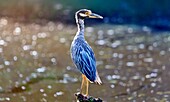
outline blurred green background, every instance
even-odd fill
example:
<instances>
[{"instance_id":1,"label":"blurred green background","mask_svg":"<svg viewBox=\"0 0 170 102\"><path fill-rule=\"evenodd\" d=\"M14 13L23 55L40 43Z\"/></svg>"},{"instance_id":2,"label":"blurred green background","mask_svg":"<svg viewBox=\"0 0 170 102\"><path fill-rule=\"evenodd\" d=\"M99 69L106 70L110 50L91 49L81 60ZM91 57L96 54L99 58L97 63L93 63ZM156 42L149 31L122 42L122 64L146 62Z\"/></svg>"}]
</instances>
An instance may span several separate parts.
<instances>
[{"instance_id":1,"label":"blurred green background","mask_svg":"<svg viewBox=\"0 0 170 102\"><path fill-rule=\"evenodd\" d=\"M170 11L169 7L170 1L168 0L156 0L158 1L152 0L102 0L1 0L0 3L0 15L3 16L16 17L21 19L19 20L24 20L45 19L58 21L69 23L74 23L74 14L78 9L83 8L87 8L92 10L104 16L105 17L104 22L106 23L127 24L132 23L151 26L158 29L169 29L170 27Z\"/></svg>"}]
</instances>

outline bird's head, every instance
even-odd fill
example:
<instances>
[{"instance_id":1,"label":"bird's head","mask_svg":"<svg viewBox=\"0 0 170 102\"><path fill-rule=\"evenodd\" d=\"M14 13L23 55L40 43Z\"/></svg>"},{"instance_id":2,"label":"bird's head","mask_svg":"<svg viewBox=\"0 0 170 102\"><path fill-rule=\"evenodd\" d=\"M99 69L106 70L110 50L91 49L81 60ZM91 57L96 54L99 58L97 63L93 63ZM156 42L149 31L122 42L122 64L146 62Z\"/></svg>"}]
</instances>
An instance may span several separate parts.
<instances>
[{"instance_id":1,"label":"bird's head","mask_svg":"<svg viewBox=\"0 0 170 102\"><path fill-rule=\"evenodd\" d=\"M75 15L77 19L81 19L92 18L98 18L103 19L103 17L97 14L91 12L93 11L85 9L84 9L80 9L82 10L77 11Z\"/></svg>"}]
</instances>

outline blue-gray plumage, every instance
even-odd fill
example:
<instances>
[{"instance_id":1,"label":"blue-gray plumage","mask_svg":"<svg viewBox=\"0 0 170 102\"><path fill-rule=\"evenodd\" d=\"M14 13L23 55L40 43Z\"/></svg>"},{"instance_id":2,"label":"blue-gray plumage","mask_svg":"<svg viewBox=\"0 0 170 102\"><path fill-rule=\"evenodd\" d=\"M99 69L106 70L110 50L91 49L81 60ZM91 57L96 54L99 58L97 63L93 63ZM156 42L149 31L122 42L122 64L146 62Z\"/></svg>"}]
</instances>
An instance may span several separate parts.
<instances>
[{"instance_id":1,"label":"blue-gray plumage","mask_svg":"<svg viewBox=\"0 0 170 102\"><path fill-rule=\"evenodd\" d=\"M73 42L71 47L72 57L74 63L79 70L80 71L91 81L94 82L96 78L96 62L93 51L89 45L85 40L84 38L80 36L76 36Z\"/></svg>"},{"instance_id":2,"label":"blue-gray plumage","mask_svg":"<svg viewBox=\"0 0 170 102\"><path fill-rule=\"evenodd\" d=\"M99 77L98 73L96 69L96 61L94 53L92 49L86 41L84 37L84 19L89 18L102 18L102 17L98 15L93 13L90 10L84 9L77 11L75 15L76 21L78 28L78 30L71 45L71 50L70 48L71 56L72 60L75 65L78 69L90 82L94 82L100 84L102 83ZM83 80L82 83L83 85ZM88 91L87 92L88 94Z\"/></svg>"}]
</instances>

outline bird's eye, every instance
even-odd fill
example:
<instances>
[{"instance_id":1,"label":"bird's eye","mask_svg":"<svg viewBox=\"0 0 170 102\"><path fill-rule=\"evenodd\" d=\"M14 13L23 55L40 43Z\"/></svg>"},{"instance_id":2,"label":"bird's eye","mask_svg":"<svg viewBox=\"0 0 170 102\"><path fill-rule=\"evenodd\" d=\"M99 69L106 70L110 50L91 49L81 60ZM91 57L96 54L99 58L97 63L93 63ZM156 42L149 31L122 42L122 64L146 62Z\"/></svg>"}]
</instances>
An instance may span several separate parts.
<instances>
[{"instance_id":1,"label":"bird's eye","mask_svg":"<svg viewBox=\"0 0 170 102\"><path fill-rule=\"evenodd\" d=\"M92 13L88 11L84 13L87 15L88 16Z\"/></svg>"}]
</instances>

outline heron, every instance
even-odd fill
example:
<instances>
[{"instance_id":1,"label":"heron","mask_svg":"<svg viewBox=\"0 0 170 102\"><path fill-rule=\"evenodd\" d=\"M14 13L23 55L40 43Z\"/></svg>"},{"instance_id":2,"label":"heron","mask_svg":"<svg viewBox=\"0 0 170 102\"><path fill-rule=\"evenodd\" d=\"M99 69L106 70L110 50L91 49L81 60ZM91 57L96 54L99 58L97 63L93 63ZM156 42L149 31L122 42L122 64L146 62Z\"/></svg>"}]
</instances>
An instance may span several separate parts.
<instances>
[{"instance_id":1,"label":"heron","mask_svg":"<svg viewBox=\"0 0 170 102\"><path fill-rule=\"evenodd\" d=\"M78 30L72 42L70 50L70 54L73 62L77 69L81 72L82 76L82 81L81 85L80 94L86 95L87 96L88 94L89 82L94 83L101 85L102 83L102 82L98 74L98 72L96 68L96 62L95 55L92 48L90 46L85 39L84 34L84 20L88 18L96 18L103 19L103 17L97 14L91 12L93 11L86 9L81 9L75 13L75 17L78 29ZM84 88L84 93L83 91Z\"/></svg>"}]
</instances>

